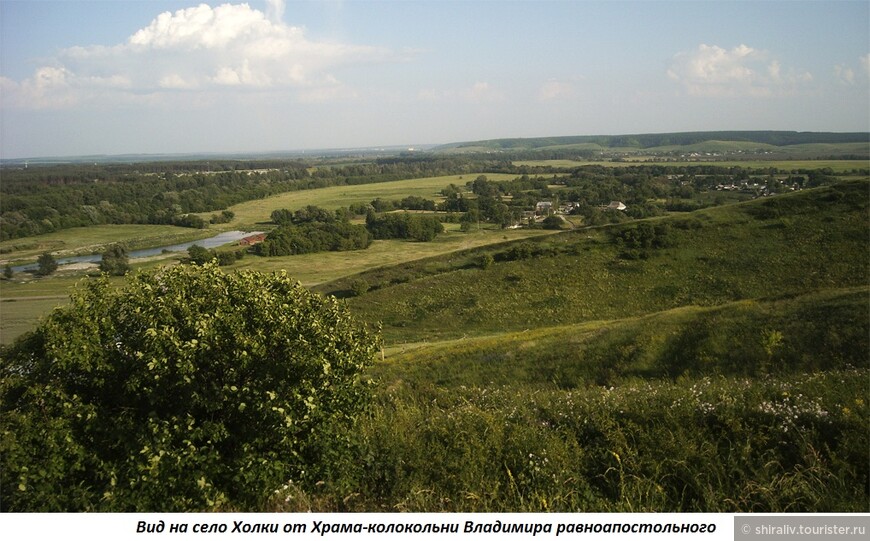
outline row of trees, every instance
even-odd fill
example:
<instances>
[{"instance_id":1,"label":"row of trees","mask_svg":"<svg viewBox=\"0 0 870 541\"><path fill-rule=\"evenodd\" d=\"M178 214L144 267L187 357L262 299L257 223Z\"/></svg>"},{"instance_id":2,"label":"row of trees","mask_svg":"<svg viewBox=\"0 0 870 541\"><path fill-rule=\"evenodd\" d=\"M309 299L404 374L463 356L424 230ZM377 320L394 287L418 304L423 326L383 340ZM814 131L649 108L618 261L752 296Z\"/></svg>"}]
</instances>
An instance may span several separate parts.
<instances>
[{"instance_id":1,"label":"row of trees","mask_svg":"<svg viewBox=\"0 0 870 541\"><path fill-rule=\"evenodd\" d=\"M268 234L264 242L257 244L254 249L257 255L268 256L294 255L327 251L344 251L365 249L371 244L372 238L367 229L361 225L355 225L345 221L333 221L331 222L308 222L296 225L287 225L279 227Z\"/></svg>"},{"instance_id":2,"label":"row of trees","mask_svg":"<svg viewBox=\"0 0 870 541\"><path fill-rule=\"evenodd\" d=\"M304 254L325 251L344 251L366 249L374 239L405 239L423 242L430 241L445 229L439 220L431 216L419 216L406 213L376 214L371 207L366 207L367 212L366 225L357 225L349 222L355 212L348 209L340 209L334 212L315 206L308 206L299 210L277 209L271 213L272 221L280 226L268 234L264 241L254 247L254 253L263 256L274 256Z\"/></svg>"},{"instance_id":3,"label":"row of trees","mask_svg":"<svg viewBox=\"0 0 870 541\"><path fill-rule=\"evenodd\" d=\"M405 239L423 242L431 241L440 233L444 231L443 225L437 217L429 216L418 216L406 213L394 213L379 215L370 212L366 220L366 227L375 239Z\"/></svg>"}]
</instances>

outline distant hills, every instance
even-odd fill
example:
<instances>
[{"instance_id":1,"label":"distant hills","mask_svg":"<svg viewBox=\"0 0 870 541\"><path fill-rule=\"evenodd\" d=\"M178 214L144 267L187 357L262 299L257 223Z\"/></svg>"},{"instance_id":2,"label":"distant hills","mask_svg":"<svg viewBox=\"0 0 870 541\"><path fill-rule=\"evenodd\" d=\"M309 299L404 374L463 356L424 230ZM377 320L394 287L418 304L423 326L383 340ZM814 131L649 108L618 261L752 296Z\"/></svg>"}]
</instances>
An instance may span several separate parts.
<instances>
[{"instance_id":1,"label":"distant hills","mask_svg":"<svg viewBox=\"0 0 870 541\"><path fill-rule=\"evenodd\" d=\"M22 167L28 165L51 165L93 163L133 163L167 161L245 160L250 159L270 160L289 159L394 156L410 152L434 153L438 154L507 152L516 153L560 153L571 152L573 156L600 157L616 153L677 154L682 152L755 153L777 154L780 159L786 154L795 159L815 159L821 157L837 159L870 159L870 132L853 132L847 133L827 132L765 131L700 131L693 132L611 135L587 135L526 138L507 138L449 143L441 145L423 144L344 148L250 152L213 152L166 154L128 154L14 158L0 159L0 167Z\"/></svg>"},{"instance_id":2,"label":"distant hills","mask_svg":"<svg viewBox=\"0 0 870 541\"><path fill-rule=\"evenodd\" d=\"M870 143L870 132L837 133L833 132L759 131L705 131L703 132L689 132L646 134L566 136L529 138L508 138L455 143L436 147L434 151L443 151L469 149L516 150L530 150L576 146L594 146L613 149L620 148L649 149L659 147L686 146L714 141L721 142L754 143L779 147L796 145L819 144Z\"/></svg>"}]
</instances>

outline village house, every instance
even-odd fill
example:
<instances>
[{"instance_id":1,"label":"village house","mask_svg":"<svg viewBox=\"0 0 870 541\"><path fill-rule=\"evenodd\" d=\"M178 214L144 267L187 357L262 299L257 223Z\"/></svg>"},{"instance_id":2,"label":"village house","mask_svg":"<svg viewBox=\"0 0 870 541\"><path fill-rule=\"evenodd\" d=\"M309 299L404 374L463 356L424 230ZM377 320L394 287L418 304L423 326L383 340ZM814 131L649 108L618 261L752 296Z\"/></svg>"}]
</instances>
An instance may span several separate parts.
<instances>
[{"instance_id":1,"label":"village house","mask_svg":"<svg viewBox=\"0 0 870 541\"><path fill-rule=\"evenodd\" d=\"M536 204L536 208L535 210L536 214L548 216L553 213L552 209L553 203L550 201L541 201Z\"/></svg>"},{"instance_id":2,"label":"village house","mask_svg":"<svg viewBox=\"0 0 870 541\"><path fill-rule=\"evenodd\" d=\"M262 242L265 240L266 234L264 233L257 234L242 238L238 243L241 246L251 246Z\"/></svg>"},{"instance_id":3,"label":"village house","mask_svg":"<svg viewBox=\"0 0 870 541\"><path fill-rule=\"evenodd\" d=\"M616 210L623 211L627 209L627 207L623 202L619 201L611 201L607 207L605 208L612 210Z\"/></svg>"}]
</instances>

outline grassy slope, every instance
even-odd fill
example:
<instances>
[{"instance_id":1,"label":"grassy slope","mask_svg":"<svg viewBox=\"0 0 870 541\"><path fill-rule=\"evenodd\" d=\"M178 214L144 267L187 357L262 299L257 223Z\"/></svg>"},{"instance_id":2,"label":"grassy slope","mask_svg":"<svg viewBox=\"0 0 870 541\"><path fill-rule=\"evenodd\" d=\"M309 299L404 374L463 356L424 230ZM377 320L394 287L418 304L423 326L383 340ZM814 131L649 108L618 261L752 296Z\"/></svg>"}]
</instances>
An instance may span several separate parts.
<instances>
[{"instance_id":1,"label":"grassy slope","mask_svg":"<svg viewBox=\"0 0 870 541\"><path fill-rule=\"evenodd\" d=\"M695 213L690 229L675 229L677 244L641 260L625 260L603 232L567 233L539 241L557 246L562 254L493 265L487 269L465 268L485 249L378 272L382 288L352 301L355 311L397 322L386 334L399 340L454 336L452 340L397 345L371 371L380 383L376 406L358 430L366 449L350 495L334 491L312 505L324 509L430 511L656 511L761 512L866 511L870 502L868 376L868 335L867 181Z\"/></svg>"},{"instance_id":2,"label":"grassy slope","mask_svg":"<svg viewBox=\"0 0 870 541\"><path fill-rule=\"evenodd\" d=\"M605 230L567 232L534 241L559 255L496 263L486 270L470 267L459 254L452 256L459 264L451 264L448 259L434 260L397 270L377 284L380 288L348 301L352 309L365 321L382 321L387 343L435 340L636 316L687 305L711 306L737 300L800 293L810 290L866 285L868 281L867 239L867 183L862 181L697 212L689 218L673 217L660 220L672 225L670 234L675 247L650 251L647 259L628 260L621 257L622 249L611 242ZM428 276L420 266L450 271ZM500 247L490 248L498 260Z\"/></svg>"},{"instance_id":3,"label":"grassy slope","mask_svg":"<svg viewBox=\"0 0 870 541\"><path fill-rule=\"evenodd\" d=\"M870 348L870 306L867 301L870 290L867 286L822 291L778 299L737 301L714 307L686 306L642 316L613 321L597 321L410 346L404 351L395 348L385 361L372 370L376 377L394 386L398 384L419 390L433 385L448 388L467 386L526 386L567 389L600 385L612 385L625 378L650 379L709 376L753 376L768 372L787 373L835 369L867 364L866 353ZM783 338L768 354L765 342L774 331Z\"/></svg>"}]
</instances>

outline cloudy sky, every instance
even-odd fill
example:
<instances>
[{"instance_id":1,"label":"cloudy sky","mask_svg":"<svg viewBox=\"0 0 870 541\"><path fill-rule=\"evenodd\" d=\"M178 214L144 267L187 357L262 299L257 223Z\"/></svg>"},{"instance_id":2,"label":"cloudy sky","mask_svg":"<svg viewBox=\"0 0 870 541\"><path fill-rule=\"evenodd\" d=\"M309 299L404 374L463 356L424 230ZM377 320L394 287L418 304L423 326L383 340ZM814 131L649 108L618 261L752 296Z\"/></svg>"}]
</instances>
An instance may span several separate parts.
<instances>
[{"instance_id":1,"label":"cloudy sky","mask_svg":"<svg viewBox=\"0 0 870 541\"><path fill-rule=\"evenodd\" d=\"M870 125L870 3L863 1L681 1L663 2L392 0L202 2L182 0L81 1L0 0L0 158L95 154L266 151L441 143L491 138L713 130L869 131Z\"/></svg>"}]
</instances>

